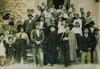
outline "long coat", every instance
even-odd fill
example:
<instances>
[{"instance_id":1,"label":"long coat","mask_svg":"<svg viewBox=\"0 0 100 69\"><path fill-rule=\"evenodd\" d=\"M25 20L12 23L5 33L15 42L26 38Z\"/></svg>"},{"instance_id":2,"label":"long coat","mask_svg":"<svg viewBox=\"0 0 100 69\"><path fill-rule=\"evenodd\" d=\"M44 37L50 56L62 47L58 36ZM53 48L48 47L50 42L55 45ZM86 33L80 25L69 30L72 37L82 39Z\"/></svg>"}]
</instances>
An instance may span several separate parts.
<instances>
[{"instance_id":1,"label":"long coat","mask_svg":"<svg viewBox=\"0 0 100 69\"><path fill-rule=\"evenodd\" d=\"M55 64L57 61L58 53L57 49L58 45L58 35L56 31L54 32L49 32L47 40L47 44L46 49L48 51L45 52L47 56L44 57L47 57L47 63ZM49 59L49 60L48 61L48 59Z\"/></svg>"}]
</instances>

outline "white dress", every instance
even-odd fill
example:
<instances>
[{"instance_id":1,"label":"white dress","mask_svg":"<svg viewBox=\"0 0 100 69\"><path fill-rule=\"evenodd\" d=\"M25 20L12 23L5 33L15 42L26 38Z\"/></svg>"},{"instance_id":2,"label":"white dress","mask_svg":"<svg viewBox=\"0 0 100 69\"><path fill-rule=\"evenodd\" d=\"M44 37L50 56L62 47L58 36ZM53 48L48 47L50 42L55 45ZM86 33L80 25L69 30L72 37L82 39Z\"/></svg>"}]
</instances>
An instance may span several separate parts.
<instances>
[{"instance_id":1,"label":"white dress","mask_svg":"<svg viewBox=\"0 0 100 69\"><path fill-rule=\"evenodd\" d=\"M5 50L6 52L4 45L4 43L2 41L0 44L0 56L6 56Z\"/></svg>"}]
</instances>

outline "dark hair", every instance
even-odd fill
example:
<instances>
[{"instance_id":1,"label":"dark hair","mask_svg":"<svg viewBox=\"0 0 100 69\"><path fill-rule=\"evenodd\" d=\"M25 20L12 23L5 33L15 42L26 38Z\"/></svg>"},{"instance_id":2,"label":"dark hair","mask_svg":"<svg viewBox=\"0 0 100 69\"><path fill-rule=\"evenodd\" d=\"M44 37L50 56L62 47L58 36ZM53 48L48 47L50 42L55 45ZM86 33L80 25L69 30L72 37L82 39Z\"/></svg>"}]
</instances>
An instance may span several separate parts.
<instances>
[{"instance_id":1,"label":"dark hair","mask_svg":"<svg viewBox=\"0 0 100 69\"><path fill-rule=\"evenodd\" d=\"M81 7L80 10L83 10L85 8Z\"/></svg>"},{"instance_id":2,"label":"dark hair","mask_svg":"<svg viewBox=\"0 0 100 69\"><path fill-rule=\"evenodd\" d=\"M69 27L69 31L70 30L72 29L70 25L66 25L65 28Z\"/></svg>"},{"instance_id":3,"label":"dark hair","mask_svg":"<svg viewBox=\"0 0 100 69\"><path fill-rule=\"evenodd\" d=\"M94 32L99 31L98 27L97 29L96 27L93 32L96 33Z\"/></svg>"},{"instance_id":4,"label":"dark hair","mask_svg":"<svg viewBox=\"0 0 100 69\"><path fill-rule=\"evenodd\" d=\"M33 17L33 15L31 14L29 14L28 17L30 16Z\"/></svg>"},{"instance_id":5,"label":"dark hair","mask_svg":"<svg viewBox=\"0 0 100 69\"><path fill-rule=\"evenodd\" d=\"M55 23L56 21L51 19L50 22L54 21Z\"/></svg>"},{"instance_id":6,"label":"dark hair","mask_svg":"<svg viewBox=\"0 0 100 69\"><path fill-rule=\"evenodd\" d=\"M40 24L40 22L36 22L35 25L36 26Z\"/></svg>"},{"instance_id":7,"label":"dark hair","mask_svg":"<svg viewBox=\"0 0 100 69\"><path fill-rule=\"evenodd\" d=\"M79 28L80 26L79 22L75 22L75 24L79 24Z\"/></svg>"},{"instance_id":8,"label":"dark hair","mask_svg":"<svg viewBox=\"0 0 100 69\"><path fill-rule=\"evenodd\" d=\"M43 16L42 16L38 19L41 20L39 19L44 18L44 22L45 21L45 17Z\"/></svg>"},{"instance_id":9,"label":"dark hair","mask_svg":"<svg viewBox=\"0 0 100 69\"><path fill-rule=\"evenodd\" d=\"M14 20L14 18L12 16L10 19Z\"/></svg>"},{"instance_id":10,"label":"dark hair","mask_svg":"<svg viewBox=\"0 0 100 69\"><path fill-rule=\"evenodd\" d=\"M83 32L84 31L87 29L88 29L89 32L89 29L87 28L84 28Z\"/></svg>"},{"instance_id":11,"label":"dark hair","mask_svg":"<svg viewBox=\"0 0 100 69\"><path fill-rule=\"evenodd\" d=\"M40 5L37 6L37 8L39 8L40 11L42 9Z\"/></svg>"},{"instance_id":12,"label":"dark hair","mask_svg":"<svg viewBox=\"0 0 100 69\"><path fill-rule=\"evenodd\" d=\"M76 14L79 18L79 14L77 13Z\"/></svg>"},{"instance_id":13,"label":"dark hair","mask_svg":"<svg viewBox=\"0 0 100 69\"><path fill-rule=\"evenodd\" d=\"M16 23L22 23L22 21L20 20Z\"/></svg>"},{"instance_id":14,"label":"dark hair","mask_svg":"<svg viewBox=\"0 0 100 69\"><path fill-rule=\"evenodd\" d=\"M81 15L85 14L85 12L81 12Z\"/></svg>"},{"instance_id":15,"label":"dark hair","mask_svg":"<svg viewBox=\"0 0 100 69\"><path fill-rule=\"evenodd\" d=\"M68 15L69 16L72 12L69 12Z\"/></svg>"},{"instance_id":16,"label":"dark hair","mask_svg":"<svg viewBox=\"0 0 100 69\"><path fill-rule=\"evenodd\" d=\"M89 10L87 13L91 13Z\"/></svg>"},{"instance_id":17,"label":"dark hair","mask_svg":"<svg viewBox=\"0 0 100 69\"><path fill-rule=\"evenodd\" d=\"M8 37L8 40L13 39L11 40L15 39L12 37Z\"/></svg>"},{"instance_id":18,"label":"dark hair","mask_svg":"<svg viewBox=\"0 0 100 69\"><path fill-rule=\"evenodd\" d=\"M90 24L95 25L94 21L92 21L88 24L92 25Z\"/></svg>"},{"instance_id":19,"label":"dark hair","mask_svg":"<svg viewBox=\"0 0 100 69\"><path fill-rule=\"evenodd\" d=\"M19 29L19 32L22 32L20 31L23 27L25 33L25 27L21 26Z\"/></svg>"},{"instance_id":20,"label":"dark hair","mask_svg":"<svg viewBox=\"0 0 100 69\"><path fill-rule=\"evenodd\" d=\"M0 33L0 37L3 35L5 38L5 34L4 33Z\"/></svg>"}]
</instances>

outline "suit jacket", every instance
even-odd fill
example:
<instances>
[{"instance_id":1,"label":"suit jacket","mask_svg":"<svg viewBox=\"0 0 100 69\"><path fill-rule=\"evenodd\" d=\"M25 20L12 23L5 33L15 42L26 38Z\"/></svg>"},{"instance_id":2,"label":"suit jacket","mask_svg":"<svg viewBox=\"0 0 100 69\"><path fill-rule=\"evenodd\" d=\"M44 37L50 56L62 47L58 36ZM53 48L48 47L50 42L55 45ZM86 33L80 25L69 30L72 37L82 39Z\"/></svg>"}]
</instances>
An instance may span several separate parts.
<instances>
[{"instance_id":1,"label":"suit jacket","mask_svg":"<svg viewBox=\"0 0 100 69\"><path fill-rule=\"evenodd\" d=\"M27 33L30 33L31 31L35 26L35 21L33 19L30 24L29 19L26 20L25 20L23 25L25 29L26 34Z\"/></svg>"},{"instance_id":2,"label":"suit jacket","mask_svg":"<svg viewBox=\"0 0 100 69\"><path fill-rule=\"evenodd\" d=\"M90 40L91 40L89 35L87 38L84 36L82 36L81 39L81 43L80 47L81 45L81 50L84 52L88 52L89 50L89 48L91 48L90 44Z\"/></svg>"},{"instance_id":3,"label":"suit jacket","mask_svg":"<svg viewBox=\"0 0 100 69\"><path fill-rule=\"evenodd\" d=\"M39 30L39 37L37 34L36 29L31 31L31 36L30 34L32 42L39 41L41 41L41 45L43 43L44 39L44 32L41 30Z\"/></svg>"}]
</instances>

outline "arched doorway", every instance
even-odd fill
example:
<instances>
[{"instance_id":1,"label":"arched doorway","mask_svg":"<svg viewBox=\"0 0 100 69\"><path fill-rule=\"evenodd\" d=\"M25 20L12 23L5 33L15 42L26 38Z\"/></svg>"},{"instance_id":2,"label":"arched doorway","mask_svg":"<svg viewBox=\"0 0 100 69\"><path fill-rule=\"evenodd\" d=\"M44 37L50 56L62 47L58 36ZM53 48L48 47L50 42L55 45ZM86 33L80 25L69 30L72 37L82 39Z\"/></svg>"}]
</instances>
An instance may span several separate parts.
<instances>
[{"instance_id":1,"label":"arched doorway","mask_svg":"<svg viewBox=\"0 0 100 69\"><path fill-rule=\"evenodd\" d=\"M69 9L70 5L70 0L47 0L47 4L49 8L52 7L53 3L54 4L56 9L57 7L58 9L59 5L63 5L63 3L66 7L66 9Z\"/></svg>"},{"instance_id":2,"label":"arched doorway","mask_svg":"<svg viewBox=\"0 0 100 69\"><path fill-rule=\"evenodd\" d=\"M64 4L64 0L53 0L53 4L55 5L55 8L59 8L59 5L63 5Z\"/></svg>"}]
</instances>

